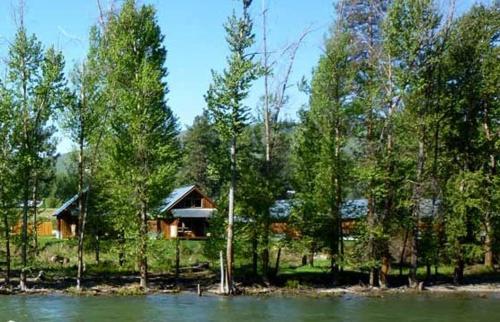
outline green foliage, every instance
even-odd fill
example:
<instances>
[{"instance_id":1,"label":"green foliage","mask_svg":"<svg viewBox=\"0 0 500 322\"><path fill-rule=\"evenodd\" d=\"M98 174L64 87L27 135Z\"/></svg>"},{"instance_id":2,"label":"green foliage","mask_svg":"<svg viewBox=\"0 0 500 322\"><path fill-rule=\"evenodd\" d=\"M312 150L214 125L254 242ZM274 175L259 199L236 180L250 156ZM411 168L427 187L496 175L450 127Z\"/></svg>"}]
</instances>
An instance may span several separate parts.
<instances>
[{"instance_id":1,"label":"green foliage","mask_svg":"<svg viewBox=\"0 0 500 322\"><path fill-rule=\"evenodd\" d=\"M255 54L249 51L256 40L252 30L253 25L247 9L249 4L244 3L243 17L238 18L235 13L230 17L224 27L227 35L226 38L231 55L227 58L228 67L220 74L212 70L213 83L211 84L205 97L210 115L215 122L216 129L225 140L239 136L242 132L248 120L248 107L244 105L244 101L247 97L253 81L258 77L260 72L258 66L254 61Z\"/></svg>"},{"instance_id":2,"label":"green foliage","mask_svg":"<svg viewBox=\"0 0 500 322\"><path fill-rule=\"evenodd\" d=\"M162 43L164 37L156 20L154 7L145 5L137 8L135 1L126 1L118 14L110 16L105 33L102 37L102 54L105 61L105 90L108 94L107 100L110 110L110 129L105 142L106 155L105 160L105 185L117 230L123 231L127 241L137 241L146 238L140 228L144 220L140 217L146 212L153 212L162 200L173 188L173 178L177 169L179 150L176 120L171 110L166 104L165 95L168 91L164 79L167 74L165 67L166 51Z\"/></svg>"}]
</instances>

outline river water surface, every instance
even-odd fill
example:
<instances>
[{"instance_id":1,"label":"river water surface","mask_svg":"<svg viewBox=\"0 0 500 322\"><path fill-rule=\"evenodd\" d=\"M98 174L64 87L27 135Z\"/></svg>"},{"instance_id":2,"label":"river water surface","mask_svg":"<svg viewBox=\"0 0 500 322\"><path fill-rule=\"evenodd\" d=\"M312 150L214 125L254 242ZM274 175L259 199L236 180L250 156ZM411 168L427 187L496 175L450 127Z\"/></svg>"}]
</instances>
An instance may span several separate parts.
<instances>
[{"instance_id":1,"label":"river water surface","mask_svg":"<svg viewBox=\"0 0 500 322\"><path fill-rule=\"evenodd\" d=\"M500 321L500 294L490 295L485 297L421 295L391 295L380 298L371 297L347 296L328 298L274 297L252 297L242 296L231 298L208 296L199 297L190 294L158 295L127 297L85 297L54 295L46 296L0 296L0 321L113 321L117 322L136 321L233 321L238 322L261 321L382 321L386 322L391 321Z\"/></svg>"}]
</instances>

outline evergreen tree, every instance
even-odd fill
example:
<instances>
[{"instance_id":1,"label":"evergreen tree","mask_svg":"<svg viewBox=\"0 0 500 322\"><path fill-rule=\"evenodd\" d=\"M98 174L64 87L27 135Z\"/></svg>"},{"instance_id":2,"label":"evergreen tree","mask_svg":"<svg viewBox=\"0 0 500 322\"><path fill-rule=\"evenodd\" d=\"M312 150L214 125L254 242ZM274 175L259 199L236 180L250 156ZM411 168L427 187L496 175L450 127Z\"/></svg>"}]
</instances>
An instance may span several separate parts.
<instances>
[{"instance_id":1,"label":"evergreen tree","mask_svg":"<svg viewBox=\"0 0 500 322\"><path fill-rule=\"evenodd\" d=\"M9 92L4 88L2 83L0 90L0 205L1 229L2 235L5 239L5 282L8 286L10 282L11 272L11 226L19 219L16 212L18 205L19 184L16 174L17 165L16 158L16 146L13 137L15 129L15 116L11 107L11 102L12 98Z\"/></svg>"},{"instance_id":2,"label":"evergreen tree","mask_svg":"<svg viewBox=\"0 0 500 322\"><path fill-rule=\"evenodd\" d=\"M133 241L140 271L140 287L147 288L147 224L148 214L154 210L171 190L176 169L179 150L176 121L165 101L167 89L164 79L167 73L165 67L166 51L162 43L164 38L157 22L154 7L147 5L138 7L134 0L128 0L123 5L118 14L110 14L104 36L105 40L104 49L107 67L105 71L106 86L105 90L110 94L109 103L112 109L110 117L111 127L106 146L108 162L107 169L110 173L107 185L113 198L114 212L124 228L124 238Z\"/></svg>"},{"instance_id":3,"label":"evergreen tree","mask_svg":"<svg viewBox=\"0 0 500 322\"><path fill-rule=\"evenodd\" d=\"M227 246L226 250L228 293L232 294L234 290L233 283L233 232L235 201L234 197L237 183L237 142L246 125L248 114L248 108L244 104L244 100L248 95L252 83L257 77L259 72L254 59L255 54L250 52L255 37L252 31L252 22L248 10L251 4L252 0L242 0L243 10L242 17L237 18L234 12L225 25L227 40L231 54L227 60L228 67L221 75L213 71L213 81L208 90L206 97L209 112L214 121L217 130L225 142L229 142L230 152L230 179L228 201Z\"/></svg>"},{"instance_id":4,"label":"evergreen tree","mask_svg":"<svg viewBox=\"0 0 500 322\"><path fill-rule=\"evenodd\" d=\"M25 277L24 270L27 266L29 200L37 194L40 174L50 166L55 147L52 137L55 128L49 124L57 108L61 105L65 83L63 74L64 60L61 53L51 48L44 52L41 44L34 35L29 37L25 28L22 23L16 34L15 39L9 49L8 64L8 75L5 87L11 94L12 99L11 103L15 114L15 137L19 168L19 177L22 182L23 215L22 220L22 251L21 255L23 270L21 281L21 288L25 288ZM36 238L36 228L34 232Z\"/></svg>"},{"instance_id":5,"label":"evergreen tree","mask_svg":"<svg viewBox=\"0 0 500 322\"><path fill-rule=\"evenodd\" d=\"M432 0L413 0L411 1L395 1L389 11L385 28L386 38L386 49L391 58L392 64L397 64L394 81L402 102L406 119L407 133L413 133L416 142L411 148L414 152L415 156L414 160L415 170L410 179L413 183L411 201L411 225L412 229L411 240L411 252L410 286L417 286L417 279L419 227L421 218L422 202L424 196L428 174L426 166L426 151L428 151L429 131L430 118L437 106L436 99L437 95L436 91L437 67L443 48L442 44L445 35L439 32L441 18Z\"/></svg>"},{"instance_id":6,"label":"evergreen tree","mask_svg":"<svg viewBox=\"0 0 500 322\"><path fill-rule=\"evenodd\" d=\"M77 289L81 289L81 280L83 272L83 264L84 241L87 218L87 206L90 194L90 188L104 131L108 114L104 107L104 95L102 91L102 81L97 54L99 43L97 29L93 28L91 32L91 47L86 61L80 65L75 67L72 76L73 93L65 111L63 125L69 133L73 142L77 144L78 156L78 206L79 210L78 223L78 252L77 275Z\"/></svg>"},{"instance_id":7,"label":"evergreen tree","mask_svg":"<svg viewBox=\"0 0 500 322\"><path fill-rule=\"evenodd\" d=\"M446 219L446 233L449 242L448 247L455 265L455 282L462 282L464 265L479 243L479 233L484 230L484 264L492 268L495 245L495 227L498 223L498 183L496 172L498 165L498 128L499 106L497 97L499 76L497 63L499 51L498 47L500 10L498 6L485 7L477 6L455 22L445 60L446 97L444 101L446 112L444 120L446 125L444 136L445 175L449 179L447 185L446 204L448 208Z\"/></svg>"}]
</instances>

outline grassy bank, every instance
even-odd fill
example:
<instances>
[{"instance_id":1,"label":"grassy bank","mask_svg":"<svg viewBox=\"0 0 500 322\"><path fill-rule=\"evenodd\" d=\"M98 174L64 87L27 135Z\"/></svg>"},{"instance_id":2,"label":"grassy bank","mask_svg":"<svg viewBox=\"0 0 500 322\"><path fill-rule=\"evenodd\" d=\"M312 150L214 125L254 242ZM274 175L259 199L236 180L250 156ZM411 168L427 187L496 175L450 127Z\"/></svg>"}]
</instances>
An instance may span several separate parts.
<instances>
[{"instance_id":1,"label":"grassy bank","mask_svg":"<svg viewBox=\"0 0 500 322\"><path fill-rule=\"evenodd\" d=\"M302 255L283 248L278 275L270 279L263 279L260 274L254 275L251 268L251 258L239 257L236 262L236 277L239 287L249 294L259 294L264 290L281 293L288 292L310 293L320 289L329 289L333 287L365 287L368 282L368 274L346 265L336 279L330 272L330 260L325 256L317 256L313 265L302 265ZM184 290L196 290L198 283L205 289L217 289L219 266L218 261L205 256L205 241L182 240L179 244L180 252L180 276L175 275L176 240L151 240L149 246L149 261L150 287L153 292L174 292ZM85 249L85 274L84 285L90 293L135 294L143 294L137 289L138 271L134 258L125 253L125 260L120 266L119 255L121 250L115 241L102 241L100 245L100 261L96 264L94 248ZM76 274L77 240L59 240L52 238L39 238L39 254L32 259L29 275L29 284L35 289L59 290L72 293ZM500 274L481 265L467 267L465 274L465 284L485 284L500 283ZM451 276L454 268L445 264L437 268L439 274L434 274L434 266L431 277L427 276L426 267L420 267L418 271L419 279L426 282L427 286L451 285ZM400 288L407 284L407 268L403 268L401 276L396 264L394 265L389 278L391 288ZM12 277L12 284L16 286L21 264L17 261L19 256L13 256ZM68 257L69 263L55 263L50 259L54 256ZM35 279L41 270L45 273L43 279ZM14 255L21 250L13 246ZM2 267L0 278L6 273Z\"/></svg>"}]
</instances>

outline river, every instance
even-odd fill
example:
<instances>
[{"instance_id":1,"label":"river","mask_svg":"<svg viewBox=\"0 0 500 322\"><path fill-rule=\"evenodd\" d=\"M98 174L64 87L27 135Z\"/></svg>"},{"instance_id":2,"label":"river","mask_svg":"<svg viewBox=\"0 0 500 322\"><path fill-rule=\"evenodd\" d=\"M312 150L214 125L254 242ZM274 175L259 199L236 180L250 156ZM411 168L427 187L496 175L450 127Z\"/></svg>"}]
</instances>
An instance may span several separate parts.
<instances>
[{"instance_id":1,"label":"river","mask_svg":"<svg viewBox=\"0 0 500 322\"><path fill-rule=\"evenodd\" d=\"M500 296L499 293L482 297L465 296L409 295L391 295L380 298L376 297L345 296L328 298L276 297L254 297L242 296L231 298L212 296L197 297L191 294L138 296L134 297L84 297L59 295L39 296L0 296L0 321L110 321L115 322L138 321L232 321L239 322L262 321L379 321L451 321L455 322L468 321L500 321Z\"/></svg>"}]
</instances>

